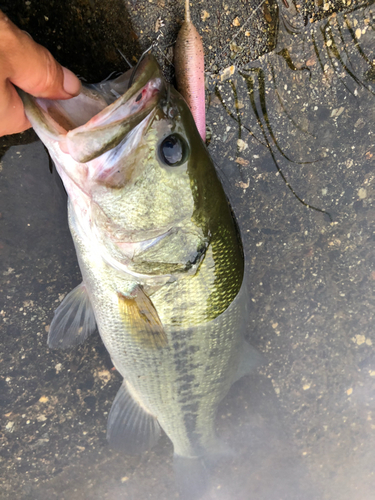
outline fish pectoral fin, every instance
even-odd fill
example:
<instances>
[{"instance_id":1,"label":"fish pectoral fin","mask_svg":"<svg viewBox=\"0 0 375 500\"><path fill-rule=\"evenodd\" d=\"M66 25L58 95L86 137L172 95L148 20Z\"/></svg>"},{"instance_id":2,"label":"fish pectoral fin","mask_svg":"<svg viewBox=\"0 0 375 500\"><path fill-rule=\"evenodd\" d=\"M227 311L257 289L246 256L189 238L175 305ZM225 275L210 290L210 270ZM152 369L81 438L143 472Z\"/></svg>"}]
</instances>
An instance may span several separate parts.
<instances>
[{"instance_id":1,"label":"fish pectoral fin","mask_svg":"<svg viewBox=\"0 0 375 500\"><path fill-rule=\"evenodd\" d=\"M96 330L96 323L94 314L90 300L84 283L83 282L67 294L67 295L56 310L50 326L47 343L50 348L59 348L63 349L75 346L84 342L90 334Z\"/></svg>"},{"instance_id":2,"label":"fish pectoral fin","mask_svg":"<svg viewBox=\"0 0 375 500\"><path fill-rule=\"evenodd\" d=\"M159 348L167 346L167 337L158 314L153 303L143 290L141 286L137 285L130 296L126 296L119 292L117 293L119 309L121 316L127 327L126 329L132 337L142 345L149 348Z\"/></svg>"},{"instance_id":3,"label":"fish pectoral fin","mask_svg":"<svg viewBox=\"0 0 375 500\"><path fill-rule=\"evenodd\" d=\"M130 455L138 455L152 448L157 442L161 434L161 428L156 418L145 410L138 402L134 400L127 388L125 380L121 386L112 405L108 419L107 432L107 439L111 447L122 451Z\"/></svg>"},{"instance_id":4,"label":"fish pectoral fin","mask_svg":"<svg viewBox=\"0 0 375 500\"><path fill-rule=\"evenodd\" d=\"M265 357L255 348L244 339L243 344L241 351L241 356L236 375L235 376L234 381L237 381L244 376L254 371L266 362Z\"/></svg>"}]
</instances>

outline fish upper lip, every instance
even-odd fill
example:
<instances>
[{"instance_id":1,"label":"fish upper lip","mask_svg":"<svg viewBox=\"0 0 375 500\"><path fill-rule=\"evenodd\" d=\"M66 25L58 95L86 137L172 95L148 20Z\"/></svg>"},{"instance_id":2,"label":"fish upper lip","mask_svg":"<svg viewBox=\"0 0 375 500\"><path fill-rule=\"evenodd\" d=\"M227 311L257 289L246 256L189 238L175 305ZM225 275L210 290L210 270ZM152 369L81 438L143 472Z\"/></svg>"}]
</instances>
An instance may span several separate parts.
<instances>
[{"instance_id":1,"label":"fish upper lip","mask_svg":"<svg viewBox=\"0 0 375 500\"><path fill-rule=\"evenodd\" d=\"M130 116L143 110L149 101L159 94L162 87L162 82L160 78L156 78L149 81L132 96L127 98L127 92L113 102L91 118L88 122L67 132L67 135L80 132L82 130L94 130L105 126L113 122L121 122ZM141 104L137 104L139 95L145 95L147 99L143 99ZM135 113L132 109L132 106L136 108ZM134 99L135 94L138 94L138 96Z\"/></svg>"},{"instance_id":2,"label":"fish upper lip","mask_svg":"<svg viewBox=\"0 0 375 500\"><path fill-rule=\"evenodd\" d=\"M84 86L80 95L66 101L52 100L41 98L35 98L19 89L19 93L24 103L26 113L36 130L50 140L55 142L63 153L68 154L78 163L86 163L94 159L117 146L131 130L135 127L155 109L165 92L166 83L159 67L151 62L148 66L146 65L134 84L123 95L107 106L105 99L96 92ZM87 106L88 102L89 114L79 113L79 106Z\"/></svg>"},{"instance_id":3,"label":"fish upper lip","mask_svg":"<svg viewBox=\"0 0 375 500\"><path fill-rule=\"evenodd\" d=\"M163 86L163 82L161 78L155 78L147 83L129 99L126 99L126 93L114 102L92 117L89 121L82 125L68 131L64 134L60 134L60 148L64 153L69 154L76 161L80 163L85 163L94 159L117 146L131 130L150 114L157 105L161 97Z\"/></svg>"}]
</instances>

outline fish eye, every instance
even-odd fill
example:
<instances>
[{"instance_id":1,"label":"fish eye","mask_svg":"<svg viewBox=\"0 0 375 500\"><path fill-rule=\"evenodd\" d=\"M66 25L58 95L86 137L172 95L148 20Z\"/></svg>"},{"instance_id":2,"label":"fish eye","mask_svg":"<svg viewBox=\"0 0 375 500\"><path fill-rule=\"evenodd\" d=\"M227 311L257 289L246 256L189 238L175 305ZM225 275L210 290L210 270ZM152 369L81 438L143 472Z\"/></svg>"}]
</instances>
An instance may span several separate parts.
<instances>
[{"instance_id":1,"label":"fish eye","mask_svg":"<svg viewBox=\"0 0 375 500\"><path fill-rule=\"evenodd\" d=\"M159 147L159 155L162 162L169 166L178 166L182 164L186 159L188 152L188 147L185 140L178 134L171 134L164 139L161 143Z\"/></svg>"}]
</instances>

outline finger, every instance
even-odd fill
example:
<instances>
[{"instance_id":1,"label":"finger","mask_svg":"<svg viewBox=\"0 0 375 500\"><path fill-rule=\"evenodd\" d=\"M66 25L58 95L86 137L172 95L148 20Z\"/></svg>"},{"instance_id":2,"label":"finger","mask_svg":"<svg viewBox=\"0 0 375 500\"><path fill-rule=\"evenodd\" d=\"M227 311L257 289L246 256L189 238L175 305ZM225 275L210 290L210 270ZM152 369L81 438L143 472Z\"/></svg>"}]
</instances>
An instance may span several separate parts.
<instances>
[{"instance_id":1,"label":"finger","mask_svg":"<svg viewBox=\"0 0 375 500\"><path fill-rule=\"evenodd\" d=\"M1 65L0 74L0 79L8 78L11 82L34 96L55 99L66 99L78 94L80 90L81 86L80 82L73 73L67 69L62 67L53 57L48 50L35 42L24 32L17 28L4 14L0 13L0 61Z\"/></svg>"},{"instance_id":2,"label":"finger","mask_svg":"<svg viewBox=\"0 0 375 500\"><path fill-rule=\"evenodd\" d=\"M0 93L1 97L0 106L0 136L18 133L23 131L31 127L31 125L25 115L23 104L13 85L8 81L2 81L0 84Z\"/></svg>"}]
</instances>

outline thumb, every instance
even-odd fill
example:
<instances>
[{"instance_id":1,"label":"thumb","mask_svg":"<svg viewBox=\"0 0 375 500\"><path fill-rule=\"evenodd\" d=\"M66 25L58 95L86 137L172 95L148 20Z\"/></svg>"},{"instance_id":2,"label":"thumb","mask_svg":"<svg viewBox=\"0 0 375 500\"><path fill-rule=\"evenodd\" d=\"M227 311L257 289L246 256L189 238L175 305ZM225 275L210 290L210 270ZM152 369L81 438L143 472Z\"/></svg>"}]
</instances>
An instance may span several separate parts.
<instances>
[{"instance_id":1,"label":"thumb","mask_svg":"<svg viewBox=\"0 0 375 500\"><path fill-rule=\"evenodd\" d=\"M67 99L76 95L80 92L81 84L77 77L69 70L61 66L53 57L49 51L32 40L30 36L16 27L7 17L0 12L0 40L1 44L0 48L1 74L2 79L6 78L12 83L27 92L37 97L56 99Z\"/></svg>"}]
</instances>

